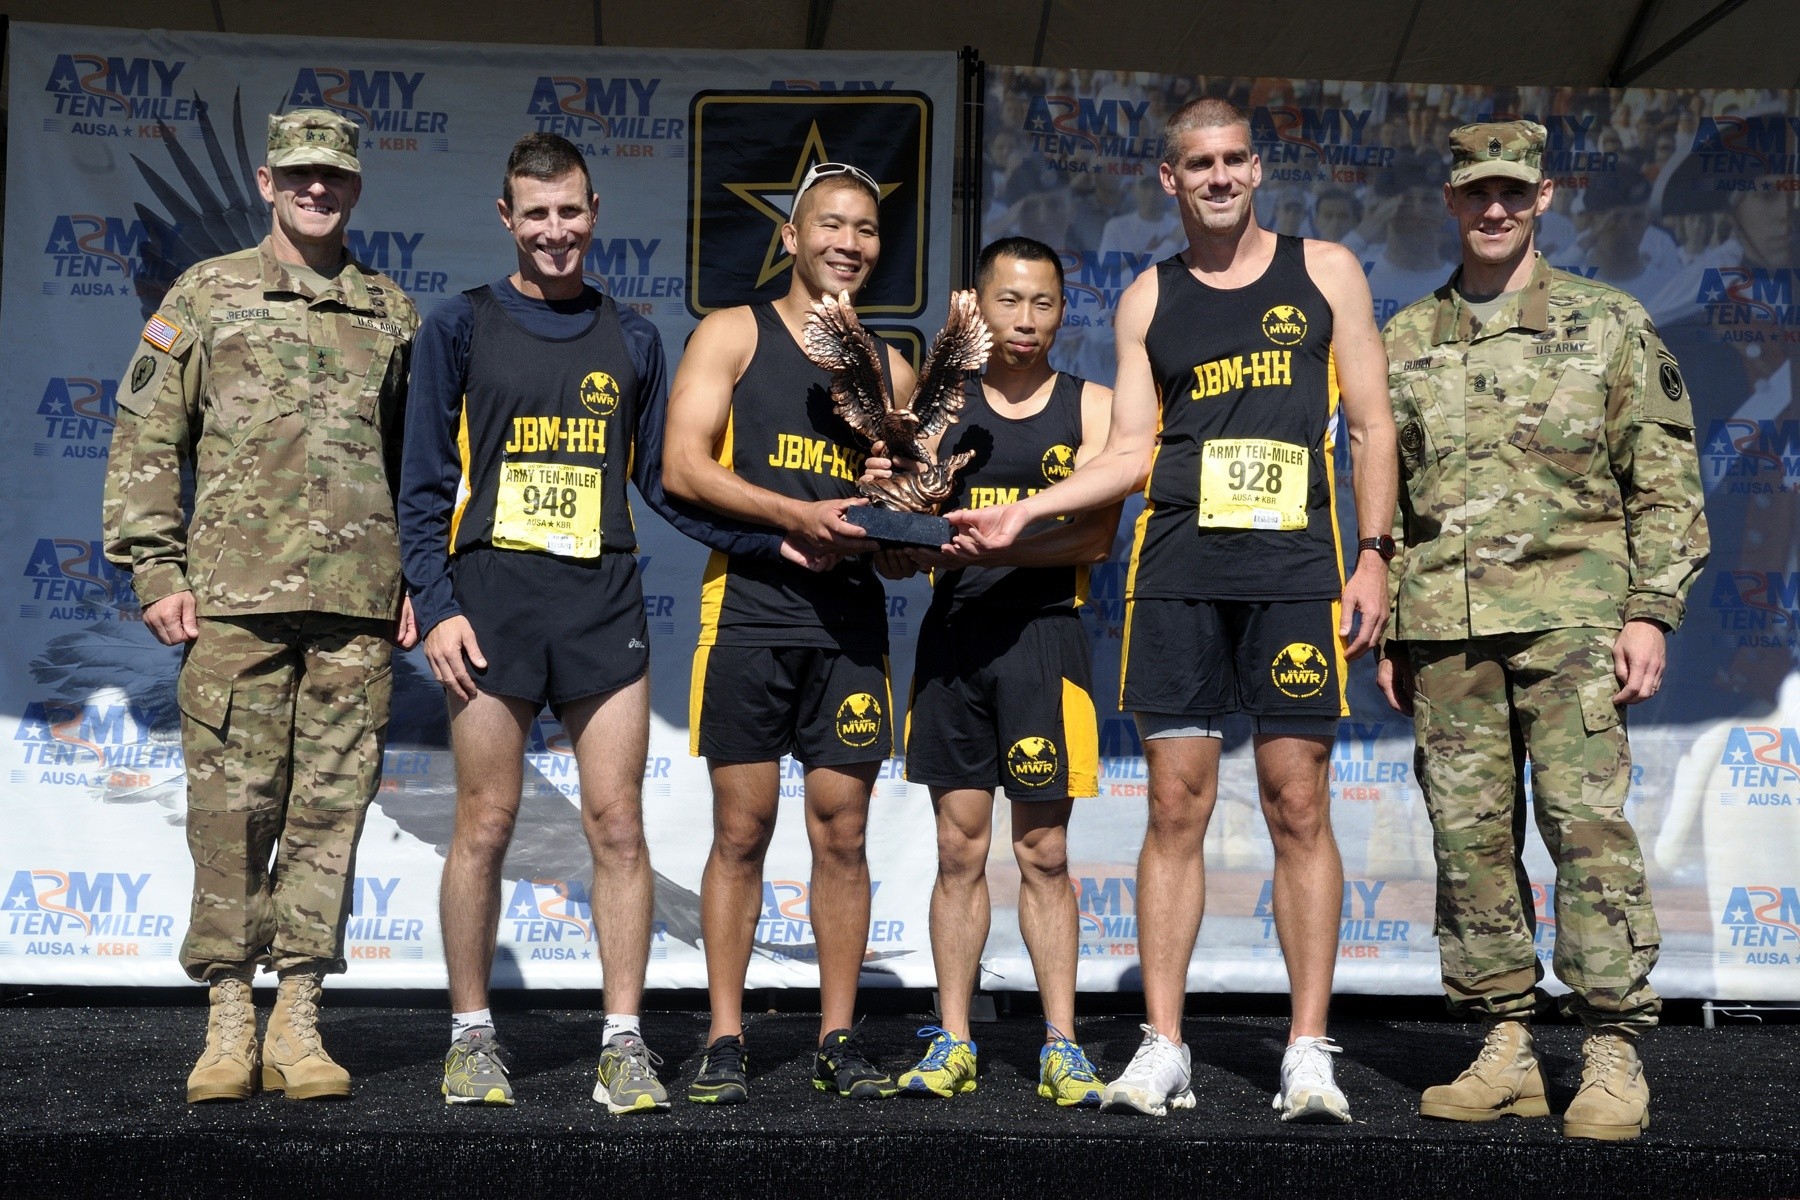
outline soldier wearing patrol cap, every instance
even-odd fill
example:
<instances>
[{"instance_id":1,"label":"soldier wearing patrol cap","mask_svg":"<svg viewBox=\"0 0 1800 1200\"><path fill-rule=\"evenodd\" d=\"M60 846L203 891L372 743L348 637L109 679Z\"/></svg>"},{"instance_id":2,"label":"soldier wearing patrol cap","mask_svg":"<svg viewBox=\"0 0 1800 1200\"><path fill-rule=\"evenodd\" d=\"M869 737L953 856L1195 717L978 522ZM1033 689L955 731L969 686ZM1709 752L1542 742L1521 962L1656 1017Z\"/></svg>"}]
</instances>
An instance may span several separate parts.
<instances>
[{"instance_id":1,"label":"soldier wearing patrol cap","mask_svg":"<svg viewBox=\"0 0 1800 1200\"><path fill-rule=\"evenodd\" d=\"M187 836L196 867L191 923L180 953L185 970L211 987L207 1045L188 1081L189 1101L245 1099L260 1086L299 1099L349 1094L349 1075L325 1053L315 1026L323 974L344 971L343 940L357 837L378 782L391 693L391 639L406 647L416 640L402 587L393 500L409 349L419 318L396 284L346 255L344 231L361 189L357 126L326 110L308 109L270 116L267 159L256 179L273 216L270 234L258 246L196 264L178 278L145 328L125 372L107 477L103 516L108 560L131 572L145 622L159 642L185 648L177 689L188 778ZM281 976L276 1004L259 1053L249 984L259 963ZM194 473L192 511L183 511L183 468Z\"/></svg>"},{"instance_id":2,"label":"soldier wearing patrol cap","mask_svg":"<svg viewBox=\"0 0 1800 1200\"><path fill-rule=\"evenodd\" d=\"M1438 871L1437 927L1444 984L1452 1010L1489 1022L1483 1051L1455 1082L1425 1090L1421 1115L1469 1122L1549 1113L1527 1023L1543 999L1523 860L1523 767L1530 760L1536 823L1556 868L1554 971L1572 990L1564 1005L1587 1026L1581 1088L1563 1117L1567 1136L1630 1139L1647 1127L1649 1097L1635 1038L1656 1022L1661 1002L1647 980L1661 942L1636 835L1622 813L1632 769L1623 709L1656 693L1664 673L1665 635L1681 621L1687 592L1709 553L1689 399L1681 372L1641 305L1623 291L1553 269L1534 250L1534 223L1550 206L1553 184L1541 174L1545 129L1529 121L1467 125L1452 132L1447 208L1458 224L1463 264L1444 286L1398 313L1384 331L1404 475L1390 580L1394 603L1378 679L1391 704L1414 715L1419 779L1432 820Z\"/></svg>"}]
</instances>

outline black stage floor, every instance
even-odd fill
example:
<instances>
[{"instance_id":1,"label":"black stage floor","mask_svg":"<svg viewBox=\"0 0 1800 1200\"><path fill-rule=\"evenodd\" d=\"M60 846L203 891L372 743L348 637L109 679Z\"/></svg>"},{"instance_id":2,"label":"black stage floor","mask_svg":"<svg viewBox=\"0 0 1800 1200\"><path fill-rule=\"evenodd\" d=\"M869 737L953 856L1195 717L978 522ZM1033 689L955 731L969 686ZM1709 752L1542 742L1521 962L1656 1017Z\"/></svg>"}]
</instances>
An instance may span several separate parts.
<instances>
[{"instance_id":1,"label":"black stage floor","mask_svg":"<svg viewBox=\"0 0 1800 1200\"><path fill-rule=\"evenodd\" d=\"M1453 1077L1472 1055L1473 1035L1460 1024L1370 1019L1366 1002L1333 1022L1344 1051L1336 1071L1356 1115L1351 1127L1284 1127L1269 1108L1283 1037L1280 1018L1215 1010L1188 1020L1199 1108L1159 1120L1060 1110L1034 1096L1039 1025L1025 1014L976 1027L984 1074L977 1092L948 1101L845 1102L808 1086L816 1016L790 1012L756 1017L749 1028L754 1088L750 1104L721 1110L677 1101L672 1113L614 1118L589 1099L600 1024L598 1011L519 1007L498 1013L520 1101L514 1109L446 1108L437 1092L448 1021L444 1010L334 1002L324 1017L328 1043L357 1079L352 1101L299 1103L265 1095L243 1104L187 1106L181 1084L203 1037L204 1011L192 1004L86 1006L72 989L55 1005L26 997L0 1007L0 1182L5 1195L258 1196L638 1197L810 1196L1023 1197L1507 1197L1800 1197L1795 1089L1800 1086L1800 1025L1661 1028L1644 1048L1654 1095L1650 1132L1631 1144L1566 1141L1556 1118L1466 1126L1415 1117L1418 1090ZM698 1012L647 1013L646 1038L667 1060L663 1077L677 1086L697 1069L707 1022ZM1135 1017L1124 1012L1082 1019L1078 1036L1106 1074L1126 1063L1140 1038ZM1579 1080L1579 1028L1546 1024L1538 1033L1554 1110L1565 1105ZM917 1055L914 1028L930 1020L887 1007L862 1028L874 1053L897 1072Z\"/></svg>"}]
</instances>

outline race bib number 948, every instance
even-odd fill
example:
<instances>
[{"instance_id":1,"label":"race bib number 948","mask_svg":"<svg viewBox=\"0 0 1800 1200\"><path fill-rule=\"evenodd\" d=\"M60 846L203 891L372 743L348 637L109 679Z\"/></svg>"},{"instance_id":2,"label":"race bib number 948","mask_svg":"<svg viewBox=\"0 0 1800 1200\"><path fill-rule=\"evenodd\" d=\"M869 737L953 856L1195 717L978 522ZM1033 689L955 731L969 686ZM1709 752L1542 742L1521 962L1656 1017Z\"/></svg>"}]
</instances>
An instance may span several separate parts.
<instances>
[{"instance_id":1,"label":"race bib number 948","mask_svg":"<svg viewBox=\"0 0 1800 1200\"><path fill-rule=\"evenodd\" d=\"M1199 524L1206 528L1297 530L1307 527L1306 499L1309 474L1309 450L1305 447L1268 439L1213 439L1203 444L1200 477Z\"/></svg>"},{"instance_id":2,"label":"race bib number 948","mask_svg":"<svg viewBox=\"0 0 1800 1200\"><path fill-rule=\"evenodd\" d=\"M504 549L541 551L574 558L595 558L601 553L601 471L595 468L541 463L503 463L496 501L493 544Z\"/></svg>"}]
</instances>

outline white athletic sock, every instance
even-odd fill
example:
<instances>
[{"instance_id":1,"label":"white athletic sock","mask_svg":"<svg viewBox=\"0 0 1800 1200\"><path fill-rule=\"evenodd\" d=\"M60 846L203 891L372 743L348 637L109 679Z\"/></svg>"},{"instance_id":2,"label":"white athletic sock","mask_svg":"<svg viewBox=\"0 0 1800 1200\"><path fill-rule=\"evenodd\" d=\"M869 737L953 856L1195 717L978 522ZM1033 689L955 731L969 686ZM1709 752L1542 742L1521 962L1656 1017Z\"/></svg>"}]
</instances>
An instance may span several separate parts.
<instances>
[{"instance_id":1,"label":"white athletic sock","mask_svg":"<svg viewBox=\"0 0 1800 1200\"><path fill-rule=\"evenodd\" d=\"M492 1029L493 1021L489 1007L483 1009L452 1014L452 1025L451 1034L453 1043L465 1033L473 1029L484 1027Z\"/></svg>"},{"instance_id":2,"label":"white athletic sock","mask_svg":"<svg viewBox=\"0 0 1800 1200\"><path fill-rule=\"evenodd\" d=\"M605 1017L602 1036L602 1045L608 1044L616 1035L627 1034L642 1038L639 1015L633 1014L618 1014L608 1013Z\"/></svg>"}]
</instances>

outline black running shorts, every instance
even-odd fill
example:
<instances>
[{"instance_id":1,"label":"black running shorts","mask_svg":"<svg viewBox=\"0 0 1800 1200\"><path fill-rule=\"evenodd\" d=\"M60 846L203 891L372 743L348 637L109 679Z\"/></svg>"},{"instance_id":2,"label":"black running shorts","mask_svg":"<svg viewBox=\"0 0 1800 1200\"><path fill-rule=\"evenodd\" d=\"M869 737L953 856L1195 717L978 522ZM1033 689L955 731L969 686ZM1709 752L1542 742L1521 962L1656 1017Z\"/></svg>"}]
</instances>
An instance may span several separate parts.
<instances>
[{"instance_id":1,"label":"black running shorts","mask_svg":"<svg viewBox=\"0 0 1800 1200\"><path fill-rule=\"evenodd\" d=\"M886 655L876 652L803 647L778 648L731 645L702 646L696 651L690 696L690 752L718 762L770 762L789 754L807 766L836 766L882 760L892 756L892 702Z\"/></svg>"},{"instance_id":2,"label":"black running shorts","mask_svg":"<svg viewBox=\"0 0 1800 1200\"><path fill-rule=\"evenodd\" d=\"M1249 715L1340 718L1348 715L1346 688L1347 666L1337 631L1341 608L1336 600L1321 599L1279 602L1148 599L1132 600L1127 605L1121 689L1121 711L1201 716L1241 712Z\"/></svg>"},{"instance_id":3,"label":"black running shorts","mask_svg":"<svg viewBox=\"0 0 1800 1200\"><path fill-rule=\"evenodd\" d=\"M1095 709L1091 696L1091 659L1086 629L1073 612L1044 615L1021 622L1017 617L996 619L967 606L948 620L929 618L921 631L905 736L907 780L936 788L1004 789L1011 801L1058 800L1097 795L1098 740Z\"/></svg>"},{"instance_id":4,"label":"black running shorts","mask_svg":"<svg viewBox=\"0 0 1800 1200\"><path fill-rule=\"evenodd\" d=\"M479 689L487 693L552 706L611 692L644 676L648 668L648 639L641 583L635 554L608 551L595 560L577 563L540 554L480 547L456 555L451 562L455 596L488 664L483 671L466 664Z\"/></svg>"}]
</instances>

